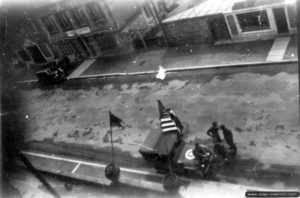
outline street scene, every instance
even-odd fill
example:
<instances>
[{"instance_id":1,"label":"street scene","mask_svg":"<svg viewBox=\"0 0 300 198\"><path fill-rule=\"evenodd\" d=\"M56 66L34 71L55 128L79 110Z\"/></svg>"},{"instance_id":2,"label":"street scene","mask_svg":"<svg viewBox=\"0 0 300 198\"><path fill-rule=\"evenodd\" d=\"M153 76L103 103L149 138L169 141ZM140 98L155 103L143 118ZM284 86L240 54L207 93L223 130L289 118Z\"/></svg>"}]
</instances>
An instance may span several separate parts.
<instances>
[{"instance_id":1,"label":"street scene","mask_svg":"<svg viewBox=\"0 0 300 198\"><path fill-rule=\"evenodd\" d=\"M21 2L9 2L4 0L0 6L3 11L1 15L1 39L3 43L1 50L1 120L2 142L2 197L203 197L250 197L250 193L269 192L264 197L299 197L300 182L299 77L296 1L234 0L219 1L203 0L168 1L162 0L137 1L133 0L79 1ZM261 197L257 194L252 197Z\"/></svg>"}]
</instances>

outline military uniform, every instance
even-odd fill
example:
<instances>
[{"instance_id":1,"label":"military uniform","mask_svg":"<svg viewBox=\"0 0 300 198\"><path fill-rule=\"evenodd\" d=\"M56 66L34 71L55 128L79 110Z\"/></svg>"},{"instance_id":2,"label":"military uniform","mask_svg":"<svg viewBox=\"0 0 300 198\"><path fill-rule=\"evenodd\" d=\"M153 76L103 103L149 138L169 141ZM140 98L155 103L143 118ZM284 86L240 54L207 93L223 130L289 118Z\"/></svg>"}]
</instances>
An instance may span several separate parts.
<instances>
[{"instance_id":1,"label":"military uniform","mask_svg":"<svg viewBox=\"0 0 300 198\"><path fill-rule=\"evenodd\" d=\"M222 142L219 134L218 131L219 128L218 128L217 124L213 123L213 126L210 127L207 132L207 135L211 136L215 142L220 142L220 143Z\"/></svg>"},{"instance_id":2,"label":"military uniform","mask_svg":"<svg viewBox=\"0 0 300 198\"><path fill-rule=\"evenodd\" d=\"M223 135L226 142L229 146L231 148L235 147L233 140L233 136L231 130L225 127L226 126L221 126L222 132L223 130Z\"/></svg>"}]
</instances>

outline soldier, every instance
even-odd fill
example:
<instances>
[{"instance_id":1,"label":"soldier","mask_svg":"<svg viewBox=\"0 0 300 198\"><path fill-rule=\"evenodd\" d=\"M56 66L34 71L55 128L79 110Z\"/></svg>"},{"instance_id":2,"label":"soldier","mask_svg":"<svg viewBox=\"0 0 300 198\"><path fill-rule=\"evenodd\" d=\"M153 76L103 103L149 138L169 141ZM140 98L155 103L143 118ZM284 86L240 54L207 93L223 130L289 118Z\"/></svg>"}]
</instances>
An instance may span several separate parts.
<instances>
[{"instance_id":1,"label":"soldier","mask_svg":"<svg viewBox=\"0 0 300 198\"><path fill-rule=\"evenodd\" d=\"M218 143L222 143L220 136L218 132L218 128L219 130L217 122L212 122L212 126L208 129L207 134L208 135L212 137L214 142Z\"/></svg>"},{"instance_id":2,"label":"soldier","mask_svg":"<svg viewBox=\"0 0 300 198\"><path fill-rule=\"evenodd\" d=\"M204 163L205 160L204 157L206 154L202 147L198 144L200 143L196 143L195 145L195 149L192 150L193 154L198 161L199 161L199 165L202 165L200 164Z\"/></svg>"},{"instance_id":3,"label":"soldier","mask_svg":"<svg viewBox=\"0 0 300 198\"><path fill-rule=\"evenodd\" d=\"M221 125L220 128L222 129L223 133L224 139L228 145L231 150L235 153L236 151L236 147L233 140L233 135L230 129L226 128L225 125Z\"/></svg>"},{"instance_id":4,"label":"soldier","mask_svg":"<svg viewBox=\"0 0 300 198\"><path fill-rule=\"evenodd\" d=\"M223 133L224 139L229 146L230 148L234 147L233 136L231 130L225 127L225 125L221 125L220 128L222 129Z\"/></svg>"},{"instance_id":5,"label":"soldier","mask_svg":"<svg viewBox=\"0 0 300 198\"><path fill-rule=\"evenodd\" d=\"M195 150L194 148L192 152L195 157L197 161L198 159L199 165L198 163L199 169L200 167L203 171L205 175L209 170L210 168L209 162L210 164L210 157L211 153L206 150L203 149L199 144L200 143L196 143L195 146Z\"/></svg>"},{"instance_id":6,"label":"soldier","mask_svg":"<svg viewBox=\"0 0 300 198\"><path fill-rule=\"evenodd\" d=\"M204 154L205 154L202 148L199 144L200 143L196 143L195 145L195 149L193 149L193 155L194 155L196 159L201 159Z\"/></svg>"}]
</instances>

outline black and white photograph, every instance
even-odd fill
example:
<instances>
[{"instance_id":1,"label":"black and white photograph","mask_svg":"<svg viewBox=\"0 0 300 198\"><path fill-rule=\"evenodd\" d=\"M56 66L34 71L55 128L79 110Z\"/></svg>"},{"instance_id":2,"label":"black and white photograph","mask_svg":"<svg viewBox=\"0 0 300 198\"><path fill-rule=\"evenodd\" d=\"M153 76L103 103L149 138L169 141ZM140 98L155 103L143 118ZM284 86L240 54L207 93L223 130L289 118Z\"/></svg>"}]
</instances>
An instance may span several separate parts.
<instances>
[{"instance_id":1,"label":"black and white photograph","mask_svg":"<svg viewBox=\"0 0 300 198\"><path fill-rule=\"evenodd\" d=\"M299 108L300 66L298 59L300 41L297 31L300 26L300 0L0 0L0 147L0 197L7 198L224 198L255 198L300 197L300 125Z\"/></svg>"}]
</instances>

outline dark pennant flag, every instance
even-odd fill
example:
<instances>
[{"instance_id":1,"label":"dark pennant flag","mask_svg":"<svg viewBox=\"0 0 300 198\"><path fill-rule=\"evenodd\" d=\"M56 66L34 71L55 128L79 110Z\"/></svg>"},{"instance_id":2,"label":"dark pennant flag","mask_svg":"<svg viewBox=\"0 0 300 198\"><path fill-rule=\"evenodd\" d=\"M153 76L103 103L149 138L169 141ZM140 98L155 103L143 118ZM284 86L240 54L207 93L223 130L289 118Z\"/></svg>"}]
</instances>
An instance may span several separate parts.
<instances>
[{"instance_id":1,"label":"dark pennant flag","mask_svg":"<svg viewBox=\"0 0 300 198\"><path fill-rule=\"evenodd\" d=\"M180 131L177 126L175 122L171 117L170 113L167 111L159 99L158 101L158 105L160 117L160 121L161 129L163 133L169 132L173 132L180 133Z\"/></svg>"},{"instance_id":2,"label":"dark pennant flag","mask_svg":"<svg viewBox=\"0 0 300 198\"><path fill-rule=\"evenodd\" d=\"M122 120L113 114L109 111L110 123L111 127L116 126L123 128L122 123L121 125L122 121Z\"/></svg>"}]
</instances>

